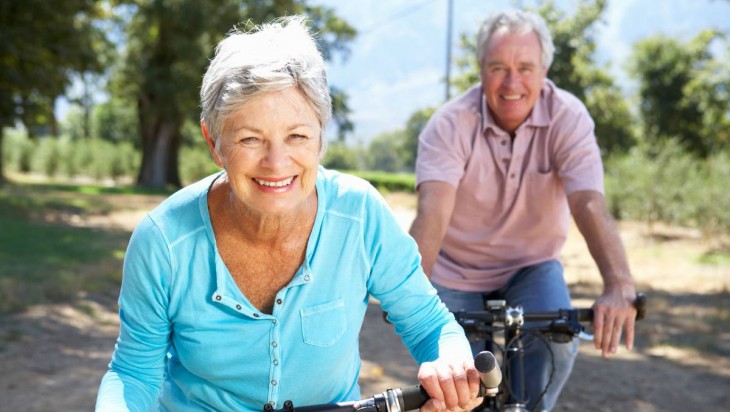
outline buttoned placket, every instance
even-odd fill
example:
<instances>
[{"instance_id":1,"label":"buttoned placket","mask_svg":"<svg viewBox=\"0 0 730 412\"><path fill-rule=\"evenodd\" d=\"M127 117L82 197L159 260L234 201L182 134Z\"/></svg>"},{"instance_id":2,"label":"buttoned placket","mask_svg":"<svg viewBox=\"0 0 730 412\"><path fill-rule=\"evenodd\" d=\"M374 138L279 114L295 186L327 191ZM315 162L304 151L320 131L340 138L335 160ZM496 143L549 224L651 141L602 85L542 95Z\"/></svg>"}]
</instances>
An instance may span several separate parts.
<instances>
[{"instance_id":1,"label":"buttoned placket","mask_svg":"<svg viewBox=\"0 0 730 412\"><path fill-rule=\"evenodd\" d=\"M292 288L304 286L310 284L313 278L309 266L305 263L299 272L285 288L278 292L275 298L274 307L271 315L267 315L267 320L271 322L270 337L270 357L271 363L270 367L269 380L268 404L275 408L277 407L279 396L280 381L282 374L283 363L281 359L281 333L282 327L279 314L284 311L287 300L287 294L290 293Z\"/></svg>"},{"instance_id":2,"label":"buttoned placket","mask_svg":"<svg viewBox=\"0 0 730 412\"><path fill-rule=\"evenodd\" d=\"M280 382L283 364L281 358L281 332L282 324L280 315L284 309L290 289L311 284L314 277L308 264L308 257L303 265L288 285L278 292L275 298L273 311L271 315L263 313L247 304L238 301L227 294L223 277L218 278L219 286L212 296L213 302L224 305L251 319L270 323L269 343L270 363L268 399L266 405L276 409L278 401Z\"/></svg>"},{"instance_id":3,"label":"buttoned placket","mask_svg":"<svg viewBox=\"0 0 730 412\"><path fill-rule=\"evenodd\" d=\"M499 170L501 171L505 179L509 179L512 156L512 140L509 135L502 131L493 131L488 133L488 140Z\"/></svg>"}]
</instances>

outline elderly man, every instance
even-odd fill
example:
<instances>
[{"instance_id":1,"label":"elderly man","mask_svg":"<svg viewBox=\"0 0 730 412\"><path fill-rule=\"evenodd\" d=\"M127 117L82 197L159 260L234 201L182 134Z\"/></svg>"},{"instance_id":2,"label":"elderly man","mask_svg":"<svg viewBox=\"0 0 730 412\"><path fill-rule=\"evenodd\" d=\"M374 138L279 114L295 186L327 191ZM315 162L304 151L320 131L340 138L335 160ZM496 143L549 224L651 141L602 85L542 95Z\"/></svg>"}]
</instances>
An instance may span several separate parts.
<instances>
[{"instance_id":1,"label":"elderly man","mask_svg":"<svg viewBox=\"0 0 730 412\"><path fill-rule=\"evenodd\" d=\"M485 20L478 34L477 55L481 70L481 82L448 103L435 113L420 136L416 168L418 199L418 211L410 231L418 244L424 270L436 287L442 299L452 311L484 309L484 299L503 298L511 305L522 305L526 311L550 311L571 306L571 300L558 257L568 233L571 212L603 277L604 291L595 303L595 345L605 357L616 352L623 332L627 349L633 345L635 309L632 305L636 292L620 237L605 205L602 162L594 133L594 123L584 105L574 96L559 88L546 77L555 50L544 20L536 15L518 11L505 11L493 15ZM576 341L569 344L551 343L551 350L542 344L526 345L525 361L527 405L530 410L551 410L570 373L577 350ZM555 373L551 380L551 356L555 356ZM541 395L549 381L548 392Z\"/></svg>"}]
</instances>

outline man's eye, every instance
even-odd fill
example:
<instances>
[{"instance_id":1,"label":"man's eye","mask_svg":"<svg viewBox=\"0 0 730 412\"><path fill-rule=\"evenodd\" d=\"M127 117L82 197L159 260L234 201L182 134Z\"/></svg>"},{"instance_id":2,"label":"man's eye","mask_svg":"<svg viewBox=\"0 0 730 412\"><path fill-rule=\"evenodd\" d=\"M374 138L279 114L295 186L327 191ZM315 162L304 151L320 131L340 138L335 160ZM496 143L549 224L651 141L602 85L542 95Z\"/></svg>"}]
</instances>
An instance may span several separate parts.
<instances>
[{"instance_id":1,"label":"man's eye","mask_svg":"<svg viewBox=\"0 0 730 412\"><path fill-rule=\"evenodd\" d=\"M299 134L294 134L290 135L290 138L294 140L307 140L308 138L309 137Z\"/></svg>"}]
</instances>

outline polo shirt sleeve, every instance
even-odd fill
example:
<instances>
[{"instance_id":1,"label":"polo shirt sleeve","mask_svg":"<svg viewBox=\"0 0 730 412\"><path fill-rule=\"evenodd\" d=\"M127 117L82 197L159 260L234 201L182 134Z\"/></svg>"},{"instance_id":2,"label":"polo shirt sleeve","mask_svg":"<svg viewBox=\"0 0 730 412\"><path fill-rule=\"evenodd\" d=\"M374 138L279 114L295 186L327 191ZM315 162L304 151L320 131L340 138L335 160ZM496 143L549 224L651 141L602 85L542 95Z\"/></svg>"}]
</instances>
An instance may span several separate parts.
<instances>
[{"instance_id":1,"label":"polo shirt sleeve","mask_svg":"<svg viewBox=\"0 0 730 412\"><path fill-rule=\"evenodd\" d=\"M152 220L148 215L135 229L126 252L123 268L123 277L119 301L120 332L108 371L102 379L97 397L96 411L145 411L152 410L156 403L163 380L166 358L170 343L171 324L168 320L167 311L169 299L169 275L171 267L167 244Z\"/></svg>"},{"instance_id":2,"label":"polo shirt sleeve","mask_svg":"<svg viewBox=\"0 0 730 412\"><path fill-rule=\"evenodd\" d=\"M417 153L416 166L416 187L426 181L440 181L448 183L457 188L463 175L466 165L471 153L472 140L473 134L470 127L474 120L468 118L468 113L461 113L450 105L447 105L435 112L420 135Z\"/></svg>"},{"instance_id":3,"label":"polo shirt sleeve","mask_svg":"<svg viewBox=\"0 0 730 412\"><path fill-rule=\"evenodd\" d=\"M553 132L556 136L552 155L567 196L576 191L591 190L604 194L604 171L600 151L594 131L594 122L585 107L578 99L573 97L567 101L564 107L554 121Z\"/></svg>"},{"instance_id":4,"label":"polo shirt sleeve","mask_svg":"<svg viewBox=\"0 0 730 412\"><path fill-rule=\"evenodd\" d=\"M463 331L452 315L441 301L422 270L420 258L415 241L400 227L387 204L377 191L371 187L365 205L364 234L365 255L369 262L370 272L367 282L368 291L379 301L384 311L388 312L388 318L395 326L395 330L418 363L435 360L446 355L457 356L470 356L471 352Z\"/></svg>"}]
</instances>

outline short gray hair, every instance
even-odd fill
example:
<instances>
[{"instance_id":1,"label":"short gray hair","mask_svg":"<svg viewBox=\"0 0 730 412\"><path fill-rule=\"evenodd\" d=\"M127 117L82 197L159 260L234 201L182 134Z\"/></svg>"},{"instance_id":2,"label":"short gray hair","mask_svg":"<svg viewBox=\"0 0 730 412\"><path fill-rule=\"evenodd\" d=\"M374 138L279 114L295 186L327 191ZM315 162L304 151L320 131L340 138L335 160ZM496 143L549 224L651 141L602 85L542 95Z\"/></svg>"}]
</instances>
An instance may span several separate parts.
<instances>
[{"instance_id":1,"label":"short gray hair","mask_svg":"<svg viewBox=\"0 0 730 412\"><path fill-rule=\"evenodd\" d=\"M302 16L291 16L277 19L270 23L258 26L251 31L243 32L235 28L216 47L215 54L204 76L200 93L201 103L201 118L205 123L217 147L227 118L231 114L253 99L266 93L279 91L292 86L298 87L310 102L322 129L320 148L320 156L323 156L326 145L324 130L332 115L332 105L326 75L326 67L322 56Z\"/></svg>"},{"instance_id":2,"label":"short gray hair","mask_svg":"<svg viewBox=\"0 0 730 412\"><path fill-rule=\"evenodd\" d=\"M518 10L507 10L494 13L487 17L482 24L477 36L477 46L476 50L478 62L481 68L485 54L485 49L489 41L494 33L505 33L525 34L533 31L538 35L541 47L541 62L544 68L548 69L552 63L555 49L551 35L543 18L536 14L529 12L525 12Z\"/></svg>"}]
</instances>

